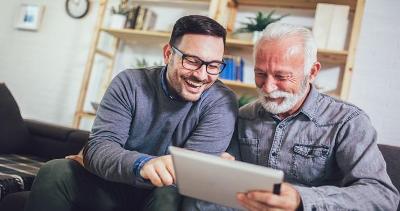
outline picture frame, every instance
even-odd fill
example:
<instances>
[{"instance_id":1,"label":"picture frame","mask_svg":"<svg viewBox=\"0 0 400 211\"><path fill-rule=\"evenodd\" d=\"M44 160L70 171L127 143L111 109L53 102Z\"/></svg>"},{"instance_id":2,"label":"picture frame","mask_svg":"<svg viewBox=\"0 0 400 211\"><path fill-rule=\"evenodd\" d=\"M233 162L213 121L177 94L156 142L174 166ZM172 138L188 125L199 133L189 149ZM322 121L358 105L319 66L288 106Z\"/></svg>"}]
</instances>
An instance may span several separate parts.
<instances>
[{"instance_id":1,"label":"picture frame","mask_svg":"<svg viewBox=\"0 0 400 211\"><path fill-rule=\"evenodd\" d=\"M18 29L25 30L38 31L43 17L44 10L44 6L40 5L32 4L21 4L20 10L17 21L15 27Z\"/></svg>"}]
</instances>

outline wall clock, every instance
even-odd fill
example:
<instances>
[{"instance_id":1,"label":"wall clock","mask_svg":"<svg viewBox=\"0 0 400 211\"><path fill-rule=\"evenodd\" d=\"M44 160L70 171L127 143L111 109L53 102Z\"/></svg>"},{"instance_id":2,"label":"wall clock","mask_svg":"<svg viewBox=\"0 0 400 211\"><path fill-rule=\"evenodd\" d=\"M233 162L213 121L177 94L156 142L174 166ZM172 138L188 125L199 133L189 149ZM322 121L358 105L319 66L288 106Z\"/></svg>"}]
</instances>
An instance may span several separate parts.
<instances>
[{"instance_id":1,"label":"wall clock","mask_svg":"<svg viewBox=\"0 0 400 211\"><path fill-rule=\"evenodd\" d=\"M89 10L90 4L89 0L66 0L66 4L65 5L67 14L71 17L77 19L82 18L87 14Z\"/></svg>"}]
</instances>

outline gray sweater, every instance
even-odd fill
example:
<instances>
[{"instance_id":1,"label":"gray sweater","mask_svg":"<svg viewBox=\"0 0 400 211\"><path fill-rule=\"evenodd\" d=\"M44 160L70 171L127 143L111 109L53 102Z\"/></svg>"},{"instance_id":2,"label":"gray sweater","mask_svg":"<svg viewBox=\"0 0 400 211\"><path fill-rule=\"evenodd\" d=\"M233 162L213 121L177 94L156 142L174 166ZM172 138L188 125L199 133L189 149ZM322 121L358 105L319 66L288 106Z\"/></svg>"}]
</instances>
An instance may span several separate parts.
<instances>
[{"instance_id":1,"label":"gray sweater","mask_svg":"<svg viewBox=\"0 0 400 211\"><path fill-rule=\"evenodd\" d=\"M228 146L232 136L237 115L237 104L235 94L220 81L216 81L209 89L204 92L199 100L195 102L184 101L170 98L165 87L165 74L166 68L157 67L149 69L126 70L117 75L112 81L100 104L88 143L84 150L84 159L85 167L93 173L107 180L139 186L143 186L143 179L135 176L133 169L135 161L144 155L159 156L168 154L168 146L173 145L211 154L218 154L225 151Z\"/></svg>"}]
</instances>

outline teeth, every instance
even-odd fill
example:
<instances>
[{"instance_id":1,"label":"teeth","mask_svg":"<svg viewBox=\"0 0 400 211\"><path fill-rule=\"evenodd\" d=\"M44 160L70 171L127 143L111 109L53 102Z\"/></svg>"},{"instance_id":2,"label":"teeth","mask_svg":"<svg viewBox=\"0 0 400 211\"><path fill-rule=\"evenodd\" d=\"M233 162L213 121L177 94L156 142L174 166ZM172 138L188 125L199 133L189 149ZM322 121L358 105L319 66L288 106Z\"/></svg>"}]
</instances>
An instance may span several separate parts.
<instances>
[{"instance_id":1,"label":"teeth","mask_svg":"<svg viewBox=\"0 0 400 211\"><path fill-rule=\"evenodd\" d=\"M202 83L196 83L192 81L188 80L186 80L187 83L197 88L203 85Z\"/></svg>"}]
</instances>

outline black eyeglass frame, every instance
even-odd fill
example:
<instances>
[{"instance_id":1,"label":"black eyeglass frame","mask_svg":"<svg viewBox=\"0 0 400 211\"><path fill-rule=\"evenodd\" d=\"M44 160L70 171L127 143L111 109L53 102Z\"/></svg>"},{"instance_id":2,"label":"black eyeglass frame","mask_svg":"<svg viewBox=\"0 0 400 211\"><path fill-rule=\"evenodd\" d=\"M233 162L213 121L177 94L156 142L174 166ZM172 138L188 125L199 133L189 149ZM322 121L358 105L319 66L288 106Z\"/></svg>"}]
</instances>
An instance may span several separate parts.
<instances>
[{"instance_id":1,"label":"black eyeglass frame","mask_svg":"<svg viewBox=\"0 0 400 211\"><path fill-rule=\"evenodd\" d=\"M206 65L206 72L211 75L218 75L223 71L226 66L226 63L219 61L214 61L206 62L196 56L186 54L180 50L176 47L175 46L171 46L171 47L175 53L179 53L181 58L181 65L186 69L190 70L195 71L199 69L204 65ZM201 66L200 64L196 69L190 68L185 67L184 62L184 61L186 57L190 57L195 58L201 62ZM208 68L210 64L212 64L215 63L222 65L218 68L219 72L217 73L215 73L209 72Z\"/></svg>"}]
</instances>

